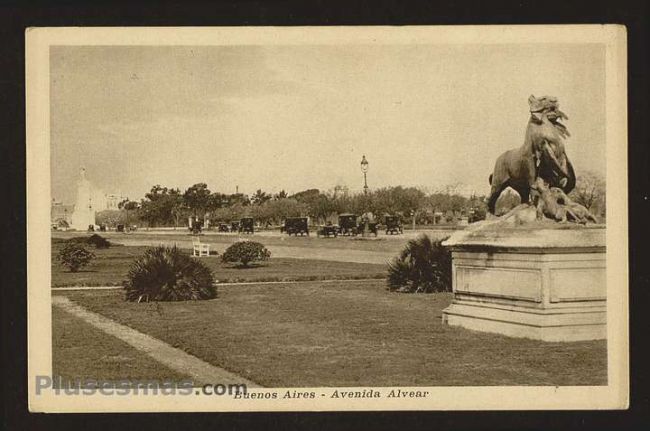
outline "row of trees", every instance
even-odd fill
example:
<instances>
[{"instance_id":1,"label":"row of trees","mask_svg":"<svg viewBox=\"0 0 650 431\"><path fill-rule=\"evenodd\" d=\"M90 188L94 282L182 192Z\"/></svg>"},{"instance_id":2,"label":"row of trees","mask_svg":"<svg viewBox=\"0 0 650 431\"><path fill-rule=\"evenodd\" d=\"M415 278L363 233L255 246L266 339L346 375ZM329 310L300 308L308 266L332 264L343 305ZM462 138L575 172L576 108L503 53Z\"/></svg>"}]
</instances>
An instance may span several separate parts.
<instances>
[{"instance_id":1,"label":"row of trees","mask_svg":"<svg viewBox=\"0 0 650 431\"><path fill-rule=\"evenodd\" d=\"M205 183L198 183L181 192L179 188L170 188L157 185L139 201L125 200L119 204L120 211L106 211L98 214L98 223L111 225L137 223L152 227L161 226L186 226L188 217L197 217L215 222L226 222L246 216L254 217L259 223L276 225L286 218L296 216L308 216L318 223L334 220L337 214L346 213L364 214L370 213L377 217L387 214L400 214L406 223L429 224L443 222L452 222L463 215L475 220L484 218L486 211L486 196L465 197L448 188L428 194L416 187L387 187L374 190L367 194L350 192L345 186L337 186L329 190L309 189L290 195L284 190L273 194L258 190L252 195L212 192ZM589 173L580 178L572 195L573 199L595 212L598 216L604 217L605 199L605 185L602 177ZM502 207L517 204L518 197L504 195Z\"/></svg>"}]
</instances>

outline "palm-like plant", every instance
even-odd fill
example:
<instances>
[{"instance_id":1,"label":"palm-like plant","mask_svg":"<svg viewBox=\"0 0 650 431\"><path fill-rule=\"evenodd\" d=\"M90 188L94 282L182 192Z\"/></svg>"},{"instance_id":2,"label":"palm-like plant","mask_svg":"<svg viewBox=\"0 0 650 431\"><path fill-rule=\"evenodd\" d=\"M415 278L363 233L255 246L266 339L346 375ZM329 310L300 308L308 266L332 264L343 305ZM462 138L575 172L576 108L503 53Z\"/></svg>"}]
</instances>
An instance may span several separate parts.
<instances>
[{"instance_id":1,"label":"palm-like plant","mask_svg":"<svg viewBox=\"0 0 650 431\"><path fill-rule=\"evenodd\" d=\"M217 292L212 273L205 265L174 247L167 247L162 246L148 249L143 255L134 261L129 271L124 285L127 301L175 301L209 299L216 298Z\"/></svg>"},{"instance_id":2,"label":"palm-like plant","mask_svg":"<svg viewBox=\"0 0 650 431\"><path fill-rule=\"evenodd\" d=\"M388 264L388 275L387 282L390 290L398 290L406 292L424 292L428 293L446 291L451 291L451 253L447 248L441 245L444 239L432 241L428 236L423 234L417 238L409 241L406 246L396 258Z\"/></svg>"}]
</instances>

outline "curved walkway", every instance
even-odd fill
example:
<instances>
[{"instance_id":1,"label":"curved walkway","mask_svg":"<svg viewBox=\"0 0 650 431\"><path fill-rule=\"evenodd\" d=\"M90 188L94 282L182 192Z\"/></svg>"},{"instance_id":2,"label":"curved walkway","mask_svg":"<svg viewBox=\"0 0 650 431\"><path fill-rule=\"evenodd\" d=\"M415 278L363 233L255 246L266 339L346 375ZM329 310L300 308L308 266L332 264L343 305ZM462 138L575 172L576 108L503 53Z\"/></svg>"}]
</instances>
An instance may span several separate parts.
<instances>
[{"instance_id":1,"label":"curved walkway","mask_svg":"<svg viewBox=\"0 0 650 431\"><path fill-rule=\"evenodd\" d=\"M196 387L205 384L220 384L224 385L235 384L244 384L249 388L261 386L223 369L212 365L196 357L148 335L144 334L84 308L62 296L52 296L52 304L92 325L100 330L125 342L140 351L148 355L160 363L176 371L190 376L193 380Z\"/></svg>"}]
</instances>

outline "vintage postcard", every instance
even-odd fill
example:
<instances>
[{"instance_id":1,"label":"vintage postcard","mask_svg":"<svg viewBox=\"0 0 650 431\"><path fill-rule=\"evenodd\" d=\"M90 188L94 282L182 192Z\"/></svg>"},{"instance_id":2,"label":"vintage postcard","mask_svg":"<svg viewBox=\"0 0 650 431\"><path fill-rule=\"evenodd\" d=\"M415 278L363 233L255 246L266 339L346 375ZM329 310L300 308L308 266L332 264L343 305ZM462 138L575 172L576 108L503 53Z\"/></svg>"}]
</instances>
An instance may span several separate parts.
<instances>
[{"instance_id":1,"label":"vintage postcard","mask_svg":"<svg viewBox=\"0 0 650 431\"><path fill-rule=\"evenodd\" d=\"M33 28L26 30L29 405L32 412L105 412L626 409L629 395L628 355L626 30L616 25L544 26L137 28Z\"/></svg>"}]
</instances>

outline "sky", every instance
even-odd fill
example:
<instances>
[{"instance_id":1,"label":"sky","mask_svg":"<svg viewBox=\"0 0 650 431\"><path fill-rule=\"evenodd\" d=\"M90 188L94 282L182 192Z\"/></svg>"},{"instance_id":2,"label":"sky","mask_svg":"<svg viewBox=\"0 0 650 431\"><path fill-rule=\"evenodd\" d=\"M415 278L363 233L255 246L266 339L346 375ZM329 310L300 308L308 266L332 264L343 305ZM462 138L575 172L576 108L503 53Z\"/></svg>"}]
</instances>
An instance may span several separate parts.
<instances>
[{"instance_id":1,"label":"sky","mask_svg":"<svg viewBox=\"0 0 650 431\"><path fill-rule=\"evenodd\" d=\"M358 192L364 186L360 163L363 154L369 162L368 183L370 189L395 185L416 186L432 191L450 184L462 184L482 195L489 192L488 177L500 152L522 145L529 115L527 97L549 95L557 97L569 120L565 122L572 135L566 143L566 151L578 174L586 170L605 173L605 45L589 44L427 45L340 45L155 47L149 46L55 46L50 49L51 173L52 197L62 202L74 203L79 169L85 166L87 178L99 189L138 200L155 184L183 189L202 181L213 191L253 193L257 189L275 193L283 189L291 194L309 188L330 189L339 184Z\"/></svg>"}]
</instances>

